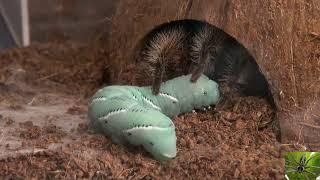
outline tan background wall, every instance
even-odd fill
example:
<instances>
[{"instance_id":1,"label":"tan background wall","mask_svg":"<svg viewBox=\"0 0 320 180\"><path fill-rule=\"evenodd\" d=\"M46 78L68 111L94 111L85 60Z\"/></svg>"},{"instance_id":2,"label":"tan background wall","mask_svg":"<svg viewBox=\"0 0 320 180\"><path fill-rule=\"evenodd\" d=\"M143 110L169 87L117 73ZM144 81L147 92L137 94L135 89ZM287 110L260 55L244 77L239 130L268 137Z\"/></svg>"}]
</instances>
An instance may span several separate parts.
<instances>
[{"instance_id":1,"label":"tan background wall","mask_svg":"<svg viewBox=\"0 0 320 180\"><path fill-rule=\"evenodd\" d=\"M114 11L117 1L109 0L38 0L29 0L30 21L31 33L31 40L36 41L44 42L49 40L64 39L70 39L83 41L88 39L93 34L97 27L101 26L102 23L111 23L108 20Z\"/></svg>"}]
</instances>

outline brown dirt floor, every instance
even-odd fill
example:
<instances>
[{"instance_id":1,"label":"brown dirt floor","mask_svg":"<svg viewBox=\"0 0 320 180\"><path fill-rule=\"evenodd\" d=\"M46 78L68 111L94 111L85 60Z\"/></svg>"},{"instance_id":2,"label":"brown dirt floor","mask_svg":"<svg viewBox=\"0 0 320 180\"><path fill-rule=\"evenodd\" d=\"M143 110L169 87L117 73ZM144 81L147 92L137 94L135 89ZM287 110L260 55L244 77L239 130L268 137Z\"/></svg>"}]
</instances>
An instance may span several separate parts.
<instances>
[{"instance_id":1,"label":"brown dirt floor","mask_svg":"<svg viewBox=\"0 0 320 180\"><path fill-rule=\"evenodd\" d=\"M174 120L176 125L178 153L175 159L165 164L160 164L141 148L135 147L125 147L111 143L110 139L102 135L94 134L88 126L87 114L87 100L101 85L101 81L105 78L101 72L103 64L99 60L93 61L89 48L84 45L70 42L58 42L47 44L35 44L27 48L5 50L0 55L0 179L109 179L113 178L138 179L180 179L184 178L193 179L283 179L284 163L282 156L282 145L276 141L272 125L261 126L272 119L274 113L264 99L251 97L236 98L229 100L221 110L183 114ZM131 72L125 72L129 78Z\"/></svg>"}]
</instances>

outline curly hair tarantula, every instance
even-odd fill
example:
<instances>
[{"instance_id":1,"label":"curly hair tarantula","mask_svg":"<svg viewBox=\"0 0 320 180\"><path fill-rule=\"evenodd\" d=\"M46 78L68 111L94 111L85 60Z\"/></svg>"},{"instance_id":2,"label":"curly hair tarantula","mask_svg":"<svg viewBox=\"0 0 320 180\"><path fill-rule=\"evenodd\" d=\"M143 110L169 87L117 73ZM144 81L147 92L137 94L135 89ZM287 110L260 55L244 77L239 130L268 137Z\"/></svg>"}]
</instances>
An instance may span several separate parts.
<instances>
[{"instance_id":1,"label":"curly hair tarantula","mask_svg":"<svg viewBox=\"0 0 320 180\"><path fill-rule=\"evenodd\" d=\"M204 22L192 20L181 20L158 26L145 37L139 53L138 72L138 79L142 80L152 85L153 94L158 95L161 83L166 80L181 75L192 74L190 81L195 82L203 74L218 82L227 84L232 90L237 91L242 95L253 96L265 96L268 92L268 85L266 80L260 71L256 62L246 49L233 38L220 29Z\"/></svg>"}]
</instances>

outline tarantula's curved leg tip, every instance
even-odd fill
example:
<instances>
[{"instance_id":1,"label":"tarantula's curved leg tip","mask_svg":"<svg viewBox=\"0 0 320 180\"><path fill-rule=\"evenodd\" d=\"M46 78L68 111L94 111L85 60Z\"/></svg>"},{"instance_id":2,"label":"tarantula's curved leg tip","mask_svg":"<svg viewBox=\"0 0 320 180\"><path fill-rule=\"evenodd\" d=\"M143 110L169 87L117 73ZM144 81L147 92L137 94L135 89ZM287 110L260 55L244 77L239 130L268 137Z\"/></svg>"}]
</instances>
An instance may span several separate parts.
<instances>
[{"instance_id":1,"label":"tarantula's curved leg tip","mask_svg":"<svg viewBox=\"0 0 320 180\"><path fill-rule=\"evenodd\" d=\"M193 83L197 82L197 79L199 79L193 76L195 75L192 75L190 79L190 82Z\"/></svg>"},{"instance_id":2,"label":"tarantula's curved leg tip","mask_svg":"<svg viewBox=\"0 0 320 180\"><path fill-rule=\"evenodd\" d=\"M152 88L152 94L155 96L159 95L160 91L160 90L156 88Z\"/></svg>"},{"instance_id":3,"label":"tarantula's curved leg tip","mask_svg":"<svg viewBox=\"0 0 320 180\"><path fill-rule=\"evenodd\" d=\"M191 84L192 83L195 83L197 81L190 79Z\"/></svg>"}]
</instances>

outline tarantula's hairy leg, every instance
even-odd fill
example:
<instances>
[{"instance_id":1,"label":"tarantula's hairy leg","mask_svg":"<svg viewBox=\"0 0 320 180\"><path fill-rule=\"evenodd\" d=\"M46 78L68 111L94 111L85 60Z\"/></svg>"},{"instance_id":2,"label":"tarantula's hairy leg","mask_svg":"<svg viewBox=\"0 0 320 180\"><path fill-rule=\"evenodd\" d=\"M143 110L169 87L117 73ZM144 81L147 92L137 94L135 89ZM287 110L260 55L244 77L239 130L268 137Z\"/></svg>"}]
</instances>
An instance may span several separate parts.
<instances>
[{"instance_id":1,"label":"tarantula's hairy leg","mask_svg":"<svg viewBox=\"0 0 320 180\"><path fill-rule=\"evenodd\" d=\"M160 63L158 63L155 69L155 71L153 77L152 91L153 95L158 95L160 91L161 84L163 81L165 70L165 66Z\"/></svg>"},{"instance_id":2,"label":"tarantula's hairy leg","mask_svg":"<svg viewBox=\"0 0 320 180\"><path fill-rule=\"evenodd\" d=\"M193 38L192 42L191 53L191 62L196 63L196 67L193 69L191 78L190 79L191 82L196 82L201 75L212 58L214 61L218 53L222 47L222 43L225 38L225 35L220 30L205 24Z\"/></svg>"},{"instance_id":3,"label":"tarantula's hairy leg","mask_svg":"<svg viewBox=\"0 0 320 180\"><path fill-rule=\"evenodd\" d=\"M152 91L154 95L158 95L160 90L161 83L163 82L165 75L166 68L170 62L173 56L177 49L182 46L187 35L185 31L182 27L177 27L165 30L158 33L153 37L147 46L144 52L144 57L145 61L148 65L148 71L153 72L151 73L152 83Z\"/></svg>"},{"instance_id":4,"label":"tarantula's hairy leg","mask_svg":"<svg viewBox=\"0 0 320 180\"><path fill-rule=\"evenodd\" d=\"M191 73L191 76L190 81L192 82L196 82L203 73L205 69L206 65L209 61L210 60L208 56L207 58L199 59L202 60L199 64L194 68L193 69ZM206 55L210 56L209 54Z\"/></svg>"}]
</instances>

